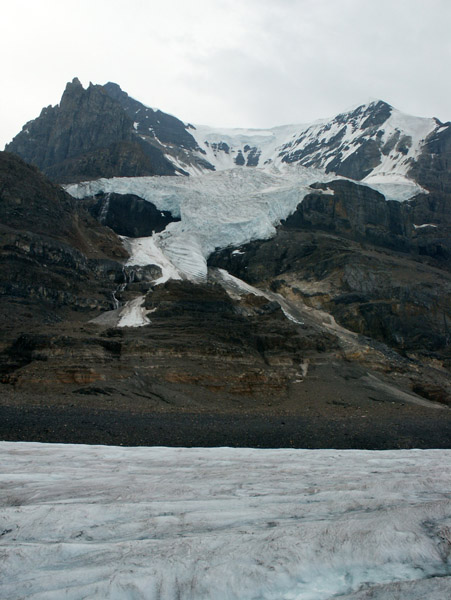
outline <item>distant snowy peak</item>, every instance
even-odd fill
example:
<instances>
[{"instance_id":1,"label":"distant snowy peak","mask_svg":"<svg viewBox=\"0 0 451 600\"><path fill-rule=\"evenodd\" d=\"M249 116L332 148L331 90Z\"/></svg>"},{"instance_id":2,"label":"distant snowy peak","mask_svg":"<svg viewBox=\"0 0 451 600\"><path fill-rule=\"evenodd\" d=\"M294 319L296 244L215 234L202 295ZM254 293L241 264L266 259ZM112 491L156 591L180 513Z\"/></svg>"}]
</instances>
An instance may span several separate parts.
<instances>
[{"instance_id":1,"label":"distant snowy peak","mask_svg":"<svg viewBox=\"0 0 451 600\"><path fill-rule=\"evenodd\" d=\"M370 175L395 173L406 177L417 158L428 135L438 126L435 120L408 116L381 101L376 101L367 105L363 105L348 113L340 114L330 121L313 125L300 133L299 137L283 146L279 155L283 162L291 163L296 162L308 167L312 166L357 180L362 180Z\"/></svg>"},{"instance_id":2,"label":"distant snowy peak","mask_svg":"<svg viewBox=\"0 0 451 600\"><path fill-rule=\"evenodd\" d=\"M377 100L338 115L330 120L322 120L310 125L292 125L265 130L219 129L197 126L191 133L205 154L205 158L218 170L239 166L264 167L271 165L279 167L295 164L318 169L360 181L373 177L382 178L412 178L411 171L422 151L427 137L438 130L443 131L450 125L443 125L434 119L414 117L402 113L383 101Z\"/></svg>"}]
</instances>

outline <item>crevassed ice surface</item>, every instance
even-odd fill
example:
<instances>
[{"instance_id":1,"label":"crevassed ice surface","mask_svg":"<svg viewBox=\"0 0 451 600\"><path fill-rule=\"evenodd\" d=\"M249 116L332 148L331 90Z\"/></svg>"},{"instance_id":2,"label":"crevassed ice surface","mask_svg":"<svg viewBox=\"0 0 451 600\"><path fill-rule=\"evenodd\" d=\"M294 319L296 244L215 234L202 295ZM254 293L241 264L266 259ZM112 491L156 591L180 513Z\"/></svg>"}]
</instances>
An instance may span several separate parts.
<instances>
[{"instance_id":1,"label":"crevassed ice surface","mask_svg":"<svg viewBox=\"0 0 451 600\"><path fill-rule=\"evenodd\" d=\"M162 266L164 272L171 268L167 265L163 266L157 260L155 247L160 250L176 271L191 279L203 279L207 273L206 258L217 248L240 245L254 239L266 239L274 234L276 225L294 211L306 194L312 191L308 186L313 182L331 180L322 171L296 166L292 166L284 170L272 169L237 168L204 174L198 177L147 177L103 179L67 186L66 190L76 198L92 196L101 191L105 193L135 194L152 203L160 210L169 210L175 216L181 217L181 221L169 224L164 232L154 235L151 244L151 254L146 254L144 246L132 241L128 243L133 255L128 264L149 264L151 255L154 263Z\"/></svg>"},{"instance_id":2,"label":"crevassed ice surface","mask_svg":"<svg viewBox=\"0 0 451 600\"><path fill-rule=\"evenodd\" d=\"M451 597L450 545L451 541L451 450L376 451L137 448L2 442L0 446L0 550L2 558L0 573L0 597L9 599L50 600L110 599L131 600L320 600L342 598L349 600L444 600Z\"/></svg>"}]
</instances>

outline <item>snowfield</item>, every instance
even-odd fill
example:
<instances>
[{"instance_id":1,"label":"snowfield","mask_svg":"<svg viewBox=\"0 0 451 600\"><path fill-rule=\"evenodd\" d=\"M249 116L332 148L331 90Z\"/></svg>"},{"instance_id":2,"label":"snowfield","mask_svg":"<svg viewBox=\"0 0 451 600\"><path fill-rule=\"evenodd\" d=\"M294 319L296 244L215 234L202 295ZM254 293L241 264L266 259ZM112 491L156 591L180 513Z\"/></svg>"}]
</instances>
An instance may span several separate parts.
<instances>
[{"instance_id":1,"label":"snowfield","mask_svg":"<svg viewBox=\"0 0 451 600\"><path fill-rule=\"evenodd\" d=\"M4 442L0 444L1 459L0 514L0 597L5 599L62 600L99 599L198 600L352 600L445 600L451 596L451 459L451 450L375 451L135 448Z\"/></svg>"}]
</instances>

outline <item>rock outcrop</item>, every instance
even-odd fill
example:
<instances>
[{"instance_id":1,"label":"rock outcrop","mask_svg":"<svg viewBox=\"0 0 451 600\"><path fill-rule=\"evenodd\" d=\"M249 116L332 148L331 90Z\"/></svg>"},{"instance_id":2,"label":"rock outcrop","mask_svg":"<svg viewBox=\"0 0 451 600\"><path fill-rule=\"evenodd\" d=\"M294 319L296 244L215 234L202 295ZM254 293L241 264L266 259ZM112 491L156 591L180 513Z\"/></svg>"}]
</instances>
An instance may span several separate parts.
<instances>
[{"instance_id":1,"label":"rock outcrop","mask_svg":"<svg viewBox=\"0 0 451 600\"><path fill-rule=\"evenodd\" d=\"M291 299L328 312L344 327L388 344L400 351L440 357L447 365L451 365L451 259L451 216L448 198L439 194L421 195L407 203L387 202L378 192L348 181L334 181L326 185L318 184L314 186L318 191L307 195L294 213L283 222L274 238L241 247L239 253L229 250L221 251L210 257L209 264L227 269L230 273L255 285L268 287Z\"/></svg>"},{"instance_id":2,"label":"rock outcrop","mask_svg":"<svg viewBox=\"0 0 451 600\"><path fill-rule=\"evenodd\" d=\"M427 137L422 151L416 162L410 171L409 175L417 181L425 188L434 192L441 193L451 194L451 122L443 123L438 123L439 127Z\"/></svg>"},{"instance_id":3,"label":"rock outcrop","mask_svg":"<svg viewBox=\"0 0 451 600\"><path fill-rule=\"evenodd\" d=\"M0 156L0 240L1 266L0 287L2 308L1 313L1 326L5 335L14 335L18 327L31 323L59 321L73 311L106 310L112 306L112 292L124 277L122 263L128 256L120 240L112 230L102 226L78 203L58 186L52 184L35 168L25 163L16 156L3 152Z\"/></svg>"},{"instance_id":4,"label":"rock outcrop","mask_svg":"<svg viewBox=\"0 0 451 600\"><path fill-rule=\"evenodd\" d=\"M169 223L181 220L167 211L159 211L153 203L132 194L99 193L93 199L87 198L82 202L94 218L120 235L130 237L138 237L149 236L156 232L162 231Z\"/></svg>"},{"instance_id":5,"label":"rock outcrop","mask_svg":"<svg viewBox=\"0 0 451 600\"><path fill-rule=\"evenodd\" d=\"M118 101L112 98L102 86L92 84L85 90L77 78L68 83L59 105L45 108L37 119L27 123L19 133L5 149L20 156L26 161L35 165L53 180L61 183L101 177L159 175L173 175L177 171L160 150L137 135L131 119Z\"/></svg>"},{"instance_id":6,"label":"rock outcrop","mask_svg":"<svg viewBox=\"0 0 451 600\"><path fill-rule=\"evenodd\" d=\"M337 180L324 184L315 184L310 187L319 191L308 194L298 206L295 212L282 223L287 228L317 229L336 233L358 241L369 243L399 251L431 256L442 261L443 266L451 266L451 204L447 195L442 193L419 194L409 202L387 201L382 194L368 187L346 180Z\"/></svg>"},{"instance_id":7,"label":"rock outcrop","mask_svg":"<svg viewBox=\"0 0 451 600\"><path fill-rule=\"evenodd\" d=\"M135 129L139 134L152 137L160 141L161 143L174 145L186 149L193 150L197 148L197 143L193 137L189 132L185 124L179 119L160 110L154 110L144 105L140 102L131 97L125 92L115 83L109 82L103 86L103 89L112 99L120 104L128 117L132 120L135 125Z\"/></svg>"}]
</instances>

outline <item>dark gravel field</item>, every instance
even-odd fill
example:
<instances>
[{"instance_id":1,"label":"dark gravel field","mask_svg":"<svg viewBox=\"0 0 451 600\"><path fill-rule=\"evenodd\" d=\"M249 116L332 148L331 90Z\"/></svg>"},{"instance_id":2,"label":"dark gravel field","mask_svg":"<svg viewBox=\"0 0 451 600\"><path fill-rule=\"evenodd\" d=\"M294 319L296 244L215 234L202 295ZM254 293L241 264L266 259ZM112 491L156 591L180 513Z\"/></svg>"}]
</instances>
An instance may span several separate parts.
<instances>
[{"instance_id":1,"label":"dark gravel field","mask_svg":"<svg viewBox=\"0 0 451 600\"><path fill-rule=\"evenodd\" d=\"M449 419L444 419L441 410L420 419L407 415L385 418L379 417L377 421L356 415L345 418L325 418L321 416L227 415L150 413L139 413L78 408L59 408L1 406L0 411L0 439L11 441L27 441L135 446L161 446L212 447L217 446L275 448L283 447L308 448L371 449L375 450L405 448L449 448L451 440L451 423Z\"/></svg>"}]
</instances>

